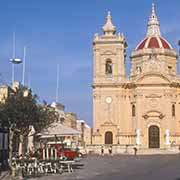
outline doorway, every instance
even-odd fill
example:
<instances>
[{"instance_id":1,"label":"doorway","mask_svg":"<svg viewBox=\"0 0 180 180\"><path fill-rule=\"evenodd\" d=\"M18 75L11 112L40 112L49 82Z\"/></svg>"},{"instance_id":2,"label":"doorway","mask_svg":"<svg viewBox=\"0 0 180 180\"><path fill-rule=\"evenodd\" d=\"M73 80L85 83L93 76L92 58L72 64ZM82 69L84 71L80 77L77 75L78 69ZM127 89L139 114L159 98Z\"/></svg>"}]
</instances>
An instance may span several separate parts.
<instances>
[{"instance_id":1,"label":"doorway","mask_svg":"<svg viewBox=\"0 0 180 180\"><path fill-rule=\"evenodd\" d=\"M111 131L107 131L105 134L105 144L113 144L113 133Z\"/></svg>"},{"instance_id":2,"label":"doorway","mask_svg":"<svg viewBox=\"0 0 180 180\"><path fill-rule=\"evenodd\" d=\"M160 148L160 138L159 127L155 125L153 125L149 127L149 148Z\"/></svg>"}]
</instances>

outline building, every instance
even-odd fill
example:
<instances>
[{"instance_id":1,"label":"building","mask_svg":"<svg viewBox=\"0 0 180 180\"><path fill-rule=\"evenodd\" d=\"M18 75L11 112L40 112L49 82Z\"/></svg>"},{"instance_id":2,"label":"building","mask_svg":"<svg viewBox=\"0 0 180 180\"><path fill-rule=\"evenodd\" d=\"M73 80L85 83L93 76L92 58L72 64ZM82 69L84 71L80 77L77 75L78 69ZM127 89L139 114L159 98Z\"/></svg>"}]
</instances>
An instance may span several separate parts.
<instances>
[{"instance_id":1,"label":"building","mask_svg":"<svg viewBox=\"0 0 180 180\"><path fill-rule=\"evenodd\" d=\"M10 91L10 87L6 86L7 85L4 85L0 86L0 102L4 102L5 100L8 96Z\"/></svg>"},{"instance_id":2,"label":"building","mask_svg":"<svg viewBox=\"0 0 180 180\"><path fill-rule=\"evenodd\" d=\"M65 118L65 114L64 109L65 111L65 106L63 104L56 102L52 102L51 107L53 107L58 114L59 118L59 120L63 125Z\"/></svg>"},{"instance_id":3,"label":"building","mask_svg":"<svg viewBox=\"0 0 180 180\"><path fill-rule=\"evenodd\" d=\"M155 13L155 8L153 4L147 27L147 33L145 37L136 47L132 52L131 57L131 71L130 76L126 74L125 64L126 60L126 51L127 43L124 36L116 33L116 28L113 24L110 12L108 13L105 25L102 27L103 35L95 34L93 43L94 59L93 97L93 144L96 145L109 144L118 145L132 145L137 144L141 148L169 148L171 145L180 144L180 111L177 109L180 109L180 80L177 73L177 63L178 57L175 50L166 39L163 38L160 31L160 27L158 19Z\"/></svg>"},{"instance_id":4,"label":"building","mask_svg":"<svg viewBox=\"0 0 180 180\"><path fill-rule=\"evenodd\" d=\"M65 115L64 125L65 125L72 128L76 129L77 125L77 117L75 113L71 112L66 112Z\"/></svg>"},{"instance_id":5,"label":"building","mask_svg":"<svg viewBox=\"0 0 180 180\"><path fill-rule=\"evenodd\" d=\"M76 114L71 112L64 112L65 106L59 103L53 102L51 105L51 107L55 108L59 116L59 122L56 123L57 127L56 128L57 130L59 125L61 127L58 129L62 129L62 124L65 129L67 128L72 129L72 132L76 132L78 131L80 133L75 133L75 135L73 138L72 134L68 134L67 132L67 138L66 136L65 140L69 140L71 136L72 141L74 139L75 141L79 140L78 141L79 146L85 147L87 143L88 144L91 144L91 129L89 125L83 120L78 120ZM50 131L55 131L52 127ZM63 130L59 130L59 135L61 132ZM76 139L77 135L78 134L78 139L77 137ZM52 133L54 132L50 132Z\"/></svg>"},{"instance_id":6,"label":"building","mask_svg":"<svg viewBox=\"0 0 180 180\"><path fill-rule=\"evenodd\" d=\"M77 120L77 130L81 132L80 136L79 137L79 145L83 147L85 147L87 145L91 144L91 127L83 120Z\"/></svg>"},{"instance_id":7,"label":"building","mask_svg":"<svg viewBox=\"0 0 180 180\"><path fill-rule=\"evenodd\" d=\"M74 129L77 129L77 117L75 113L71 112L65 112L65 106L62 104L57 102L53 102L51 105L51 107L53 107L58 114L60 123L66 126L70 127Z\"/></svg>"}]
</instances>

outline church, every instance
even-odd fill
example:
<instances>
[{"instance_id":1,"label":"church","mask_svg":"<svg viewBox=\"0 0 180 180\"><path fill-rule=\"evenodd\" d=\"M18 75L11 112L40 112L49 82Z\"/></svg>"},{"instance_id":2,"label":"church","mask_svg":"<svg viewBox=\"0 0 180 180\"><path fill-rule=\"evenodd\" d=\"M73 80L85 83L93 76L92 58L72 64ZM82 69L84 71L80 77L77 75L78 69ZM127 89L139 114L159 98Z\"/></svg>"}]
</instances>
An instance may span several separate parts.
<instances>
[{"instance_id":1,"label":"church","mask_svg":"<svg viewBox=\"0 0 180 180\"><path fill-rule=\"evenodd\" d=\"M143 40L140 41L131 53L130 59L131 61L131 69L130 74L126 74L126 53L127 43L123 33L116 33L116 27L113 23L111 14L109 11L104 26L102 27L103 35L95 34L93 42L94 66L93 85L92 83L93 95L93 121L92 144L101 146L110 145L136 145L140 148L153 148L164 149L180 144L180 80L177 73L177 66L178 56L176 51L166 39L161 34L159 22L155 12L155 7L153 3L147 26L147 33Z\"/></svg>"}]
</instances>

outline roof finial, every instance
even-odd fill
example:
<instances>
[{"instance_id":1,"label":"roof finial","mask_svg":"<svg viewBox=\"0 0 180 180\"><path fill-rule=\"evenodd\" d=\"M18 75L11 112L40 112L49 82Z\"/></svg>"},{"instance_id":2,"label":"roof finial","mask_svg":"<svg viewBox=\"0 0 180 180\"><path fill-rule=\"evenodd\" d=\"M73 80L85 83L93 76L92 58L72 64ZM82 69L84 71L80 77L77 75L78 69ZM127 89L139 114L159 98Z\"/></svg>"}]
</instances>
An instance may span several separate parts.
<instances>
[{"instance_id":1,"label":"roof finial","mask_svg":"<svg viewBox=\"0 0 180 180\"><path fill-rule=\"evenodd\" d=\"M147 36L161 36L160 29L160 27L158 19L155 13L155 5L153 2L152 5L151 16L150 14L148 25Z\"/></svg>"},{"instance_id":2,"label":"roof finial","mask_svg":"<svg viewBox=\"0 0 180 180\"><path fill-rule=\"evenodd\" d=\"M155 15L155 5L156 4L152 3L152 15L156 16Z\"/></svg>"},{"instance_id":3,"label":"roof finial","mask_svg":"<svg viewBox=\"0 0 180 180\"><path fill-rule=\"evenodd\" d=\"M111 12L109 10L108 12L108 16L111 16Z\"/></svg>"},{"instance_id":4,"label":"roof finial","mask_svg":"<svg viewBox=\"0 0 180 180\"><path fill-rule=\"evenodd\" d=\"M116 32L116 27L113 25L112 20L111 12L109 10L106 18L106 22L102 29L103 29L104 34L107 35L114 35Z\"/></svg>"}]
</instances>

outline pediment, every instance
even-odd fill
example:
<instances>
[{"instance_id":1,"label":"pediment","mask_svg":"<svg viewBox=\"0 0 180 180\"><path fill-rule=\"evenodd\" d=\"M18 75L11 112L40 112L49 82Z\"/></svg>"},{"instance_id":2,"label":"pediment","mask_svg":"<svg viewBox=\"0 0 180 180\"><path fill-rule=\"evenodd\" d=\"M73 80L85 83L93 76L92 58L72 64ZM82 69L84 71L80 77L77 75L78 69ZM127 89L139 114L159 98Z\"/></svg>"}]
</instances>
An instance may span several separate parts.
<instances>
[{"instance_id":1,"label":"pediment","mask_svg":"<svg viewBox=\"0 0 180 180\"><path fill-rule=\"evenodd\" d=\"M158 74L146 74L140 77L136 80L136 83L141 84L169 84L170 82L170 80L166 77L164 75Z\"/></svg>"},{"instance_id":2,"label":"pediment","mask_svg":"<svg viewBox=\"0 0 180 180\"><path fill-rule=\"evenodd\" d=\"M148 119L150 117L159 117L157 118L162 119L166 116L160 112L155 110L150 110L152 111L149 111L143 115L144 120L145 119Z\"/></svg>"}]
</instances>

